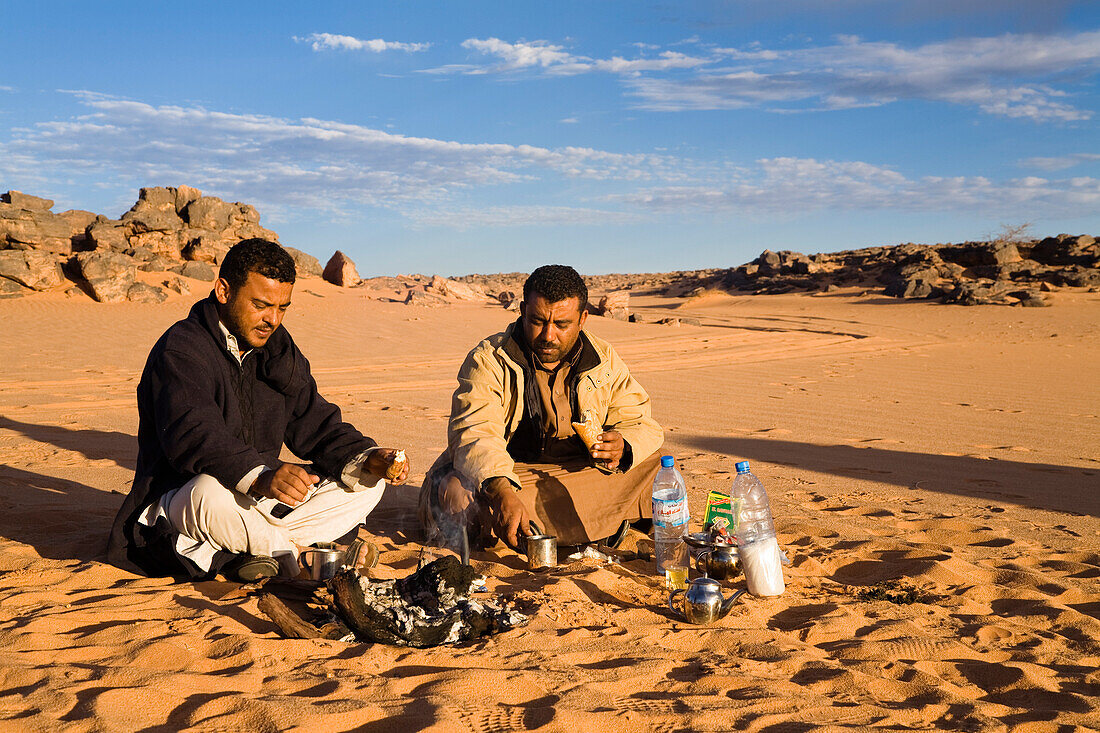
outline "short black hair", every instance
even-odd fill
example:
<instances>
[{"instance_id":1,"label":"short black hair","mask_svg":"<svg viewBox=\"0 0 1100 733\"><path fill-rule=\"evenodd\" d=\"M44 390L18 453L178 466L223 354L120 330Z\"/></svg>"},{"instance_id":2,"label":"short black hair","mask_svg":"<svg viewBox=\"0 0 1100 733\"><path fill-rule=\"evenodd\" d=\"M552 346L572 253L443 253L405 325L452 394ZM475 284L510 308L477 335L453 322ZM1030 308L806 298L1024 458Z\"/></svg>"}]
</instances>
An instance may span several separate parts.
<instances>
[{"instance_id":1,"label":"short black hair","mask_svg":"<svg viewBox=\"0 0 1100 733\"><path fill-rule=\"evenodd\" d=\"M583 279L574 268L566 265L553 264L541 266L534 270L526 280L523 287L524 300L529 302L532 294L539 294L552 304L573 297L578 297L580 310L585 312L588 302L588 290Z\"/></svg>"},{"instance_id":2,"label":"short black hair","mask_svg":"<svg viewBox=\"0 0 1100 733\"><path fill-rule=\"evenodd\" d=\"M260 238L251 238L240 241L227 252L220 265L219 277L226 280L231 287L238 288L244 285L250 272L254 272L264 277L285 283L294 283L296 278L296 270L293 258L279 244Z\"/></svg>"}]
</instances>

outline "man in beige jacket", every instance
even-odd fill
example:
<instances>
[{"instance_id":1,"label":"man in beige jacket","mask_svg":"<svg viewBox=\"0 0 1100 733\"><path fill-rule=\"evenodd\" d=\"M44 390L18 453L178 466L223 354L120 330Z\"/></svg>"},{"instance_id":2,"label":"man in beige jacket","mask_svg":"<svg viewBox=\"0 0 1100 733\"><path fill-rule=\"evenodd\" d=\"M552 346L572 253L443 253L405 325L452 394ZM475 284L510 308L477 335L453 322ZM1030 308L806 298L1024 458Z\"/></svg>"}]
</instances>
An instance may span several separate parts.
<instances>
[{"instance_id":1,"label":"man in beige jacket","mask_svg":"<svg viewBox=\"0 0 1100 733\"><path fill-rule=\"evenodd\" d=\"M448 429L448 447L428 472L420 494L419 517L428 541L453 538L437 536L465 526L475 544L492 546L495 535L516 549L522 535L530 534L532 521L564 545L600 542L616 545L632 523L650 518L650 487L659 465L656 452L663 442L663 429L651 418L649 397L608 342L585 332L588 294L583 280L571 266L547 265L536 269L525 282L519 318L503 332L486 338L471 351L459 370ZM588 448L572 426L588 417L598 423L596 439Z\"/></svg>"}]
</instances>

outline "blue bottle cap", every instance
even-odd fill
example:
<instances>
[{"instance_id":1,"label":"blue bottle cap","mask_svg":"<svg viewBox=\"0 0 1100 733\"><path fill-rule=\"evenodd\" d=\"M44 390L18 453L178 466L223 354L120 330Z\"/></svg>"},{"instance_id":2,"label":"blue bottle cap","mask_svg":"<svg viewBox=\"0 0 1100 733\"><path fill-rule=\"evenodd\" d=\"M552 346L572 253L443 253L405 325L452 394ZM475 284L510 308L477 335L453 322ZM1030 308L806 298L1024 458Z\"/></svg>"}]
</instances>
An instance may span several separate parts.
<instances>
[{"instance_id":1,"label":"blue bottle cap","mask_svg":"<svg viewBox=\"0 0 1100 733\"><path fill-rule=\"evenodd\" d=\"M665 468L670 468L674 466L674 457L669 455L661 456L661 466Z\"/></svg>"},{"instance_id":2,"label":"blue bottle cap","mask_svg":"<svg viewBox=\"0 0 1100 733\"><path fill-rule=\"evenodd\" d=\"M746 473L750 472L749 462L747 461L736 462L735 466L737 473Z\"/></svg>"}]
</instances>

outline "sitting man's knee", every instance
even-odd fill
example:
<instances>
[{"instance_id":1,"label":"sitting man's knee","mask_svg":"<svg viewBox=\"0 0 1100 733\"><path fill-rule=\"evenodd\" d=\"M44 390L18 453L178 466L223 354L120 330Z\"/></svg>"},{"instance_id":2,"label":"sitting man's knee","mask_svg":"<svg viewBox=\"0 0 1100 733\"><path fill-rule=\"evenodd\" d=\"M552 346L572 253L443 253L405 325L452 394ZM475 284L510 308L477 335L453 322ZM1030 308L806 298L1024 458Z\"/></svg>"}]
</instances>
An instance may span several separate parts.
<instances>
[{"instance_id":1,"label":"sitting man's knee","mask_svg":"<svg viewBox=\"0 0 1100 733\"><path fill-rule=\"evenodd\" d=\"M191 481L188 486L179 492L173 501L173 508L177 508L187 515L191 522L205 524L208 517L225 516L227 512L238 512L242 497L234 491L227 488L211 475L200 474Z\"/></svg>"}]
</instances>

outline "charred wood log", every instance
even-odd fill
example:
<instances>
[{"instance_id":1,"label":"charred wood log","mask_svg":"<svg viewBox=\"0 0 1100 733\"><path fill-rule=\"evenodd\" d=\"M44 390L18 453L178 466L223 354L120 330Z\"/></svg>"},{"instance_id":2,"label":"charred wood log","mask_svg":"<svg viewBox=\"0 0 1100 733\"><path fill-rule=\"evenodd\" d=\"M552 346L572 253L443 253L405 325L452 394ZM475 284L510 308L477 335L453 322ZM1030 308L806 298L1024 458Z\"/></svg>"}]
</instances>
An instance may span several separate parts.
<instances>
[{"instance_id":1,"label":"charred wood log","mask_svg":"<svg viewBox=\"0 0 1100 733\"><path fill-rule=\"evenodd\" d=\"M359 640L423 648L466 641L526 624L527 617L492 600L481 601L470 598L471 589L480 576L474 569L447 555L423 567L404 579L372 581L351 569L343 571L330 581L336 611Z\"/></svg>"},{"instance_id":2,"label":"charred wood log","mask_svg":"<svg viewBox=\"0 0 1100 733\"><path fill-rule=\"evenodd\" d=\"M286 637L303 639L318 638L322 636L318 629L292 611L280 600L272 594L263 594L258 601L259 610L263 613L277 625Z\"/></svg>"}]
</instances>

